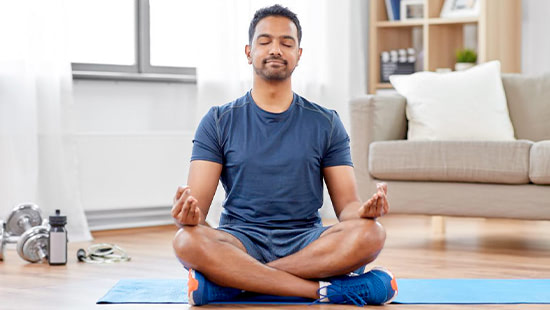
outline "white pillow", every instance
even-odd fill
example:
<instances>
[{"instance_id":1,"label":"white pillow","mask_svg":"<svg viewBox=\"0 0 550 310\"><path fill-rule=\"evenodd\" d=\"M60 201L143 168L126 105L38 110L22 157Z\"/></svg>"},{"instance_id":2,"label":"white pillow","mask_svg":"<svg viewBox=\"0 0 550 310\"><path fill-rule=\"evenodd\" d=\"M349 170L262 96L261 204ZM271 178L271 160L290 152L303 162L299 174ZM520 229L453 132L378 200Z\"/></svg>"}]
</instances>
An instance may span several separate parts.
<instances>
[{"instance_id":1,"label":"white pillow","mask_svg":"<svg viewBox=\"0 0 550 310\"><path fill-rule=\"evenodd\" d=\"M390 80L397 91L407 99L406 113L408 120L408 140L515 140L513 127L510 119L504 90L502 84L500 73L500 61L491 61L464 71L446 73L420 72L409 75L390 75Z\"/></svg>"}]
</instances>

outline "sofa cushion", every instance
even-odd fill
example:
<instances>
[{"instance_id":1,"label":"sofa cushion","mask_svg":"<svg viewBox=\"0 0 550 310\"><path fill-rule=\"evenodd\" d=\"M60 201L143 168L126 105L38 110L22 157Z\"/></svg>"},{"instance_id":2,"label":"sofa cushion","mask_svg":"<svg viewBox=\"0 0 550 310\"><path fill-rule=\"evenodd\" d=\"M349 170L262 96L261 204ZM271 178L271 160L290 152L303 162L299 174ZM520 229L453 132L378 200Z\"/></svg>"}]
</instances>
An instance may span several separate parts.
<instances>
[{"instance_id":1,"label":"sofa cushion","mask_svg":"<svg viewBox=\"0 0 550 310\"><path fill-rule=\"evenodd\" d=\"M529 177L532 182L536 184L550 184L550 141L542 141L534 144L531 149L530 154L530 160Z\"/></svg>"},{"instance_id":2,"label":"sofa cushion","mask_svg":"<svg viewBox=\"0 0 550 310\"><path fill-rule=\"evenodd\" d=\"M536 77L531 77L519 74L502 74L502 80L507 99L510 115L515 131L516 139L526 139L534 141L550 140L550 73L544 75Z\"/></svg>"},{"instance_id":3,"label":"sofa cushion","mask_svg":"<svg viewBox=\"0 0 550 310\"><path fill-rule=\"evenodd\" d=\"M534 142L525 140L509 141L416 141L399 140L395 141L382 141L370 143L368 164L370 173L374 178L390 180L434 181L479 182L484 183L529 184L529 151Z\"/></svg>"},{"instance_id":4,"label":"sofa cushion","mask_svg":"<svg viewBox=\"0 0 550 310\"><path fill-rule=\"evenodd\" d=\"M458 141L475 140L479 141L496 140L515 140L513 127L509 115L500 72L500 63L496 61L491 61L464 71L446 73L420 72L409 75L390 75L390 81L397 91L407 99L406 115L409 121L408 126L408 140L451 140Z\"/></svg>"}]
</instances>

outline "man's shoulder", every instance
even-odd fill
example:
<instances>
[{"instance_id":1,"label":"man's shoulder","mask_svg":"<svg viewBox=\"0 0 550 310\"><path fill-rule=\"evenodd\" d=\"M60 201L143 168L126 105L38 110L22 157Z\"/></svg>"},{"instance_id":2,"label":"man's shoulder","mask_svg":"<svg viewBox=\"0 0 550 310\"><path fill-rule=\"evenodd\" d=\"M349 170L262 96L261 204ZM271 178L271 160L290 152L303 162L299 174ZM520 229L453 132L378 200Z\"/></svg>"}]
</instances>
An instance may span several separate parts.
<instances>
[{"instance_id":1,"label":"man's shoulder","mask_svg":"<svg viewBox=\"0 0 550 310\"><path fill-rule=\"evenodd\" d=\"M222 105L213 107L213 109L215 109L218 116L220 118L229 112L237 110L246 106L249 102L248 97L248 93L232 101Z\"/></svg>"},{"instance_id":2,"label":"man's shoulder","mask_svg":"<svg viewBox=\"0 0 550 310\"><path fill-rule=\"evenodd\" d=\"M330 109L313 102L312 102L301 96L297 95L298 96L297 105L298 106L304 110L309 112L313 115L315 115L319 117L323 117L327 119L331 122L332 122L334 116L337 114L335 110Z\"/></svg>"}]
</instances>

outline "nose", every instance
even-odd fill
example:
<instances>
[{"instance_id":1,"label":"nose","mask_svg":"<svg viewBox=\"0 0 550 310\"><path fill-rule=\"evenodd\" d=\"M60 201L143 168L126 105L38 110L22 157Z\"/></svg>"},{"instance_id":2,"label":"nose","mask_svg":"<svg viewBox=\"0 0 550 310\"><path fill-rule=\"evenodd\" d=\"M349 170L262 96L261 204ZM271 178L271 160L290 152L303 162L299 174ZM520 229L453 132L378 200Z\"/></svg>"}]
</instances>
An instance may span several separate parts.
<instances>
[{"instance_id":1,"label":"nose","mask_svg":"<svg viewBox=\"0 0 550 310\"><path fill-rule=\"evenodd\" d=\"M271 55L275 55L280 56L282 55L279 43L275 41L272 45L271 43L270 54Z\"/></svg>"}]
</instances>

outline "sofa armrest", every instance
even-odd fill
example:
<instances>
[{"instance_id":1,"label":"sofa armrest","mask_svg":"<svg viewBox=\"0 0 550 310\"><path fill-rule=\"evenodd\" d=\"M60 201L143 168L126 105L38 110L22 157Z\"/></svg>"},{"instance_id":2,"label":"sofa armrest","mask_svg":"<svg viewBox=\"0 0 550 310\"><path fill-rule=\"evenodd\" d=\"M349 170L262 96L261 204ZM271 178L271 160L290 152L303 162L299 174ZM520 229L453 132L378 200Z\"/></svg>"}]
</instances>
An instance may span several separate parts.
<instances>
[{"instance_id":1,"label":"sofa armrest","mask_svg":"<svg viewBox=\"0 0 550 310\"><path fill-rule=\"evenodd\" d=\"M351 134L351 145L352 157L357 175L368 176L368 158L369 144L375 141L406 139L407 125L405 112L406 100L403 96L389 96L367 95L350 100Z\"/></svg>"}]
</instances>

